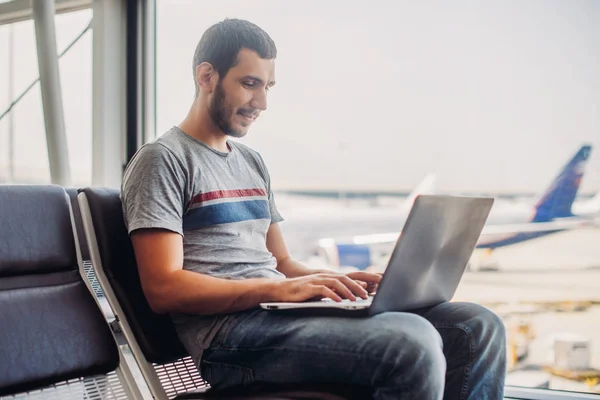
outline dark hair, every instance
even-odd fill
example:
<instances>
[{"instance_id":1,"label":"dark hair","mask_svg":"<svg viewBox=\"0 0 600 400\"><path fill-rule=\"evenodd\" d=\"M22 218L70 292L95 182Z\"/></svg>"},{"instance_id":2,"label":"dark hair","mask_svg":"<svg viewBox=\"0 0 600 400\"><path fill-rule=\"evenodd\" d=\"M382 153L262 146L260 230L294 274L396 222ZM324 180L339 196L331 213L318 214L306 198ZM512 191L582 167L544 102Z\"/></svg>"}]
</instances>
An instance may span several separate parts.
<instances>
[{"instance_id":1,"label":"dark hair","mask_svg":"<svg viewBox=\"0 0 600 400\"><path fill-rule=\"evenodd\" d=\"M266 32L256 25L248 21L239 19L226 19L208 28L202 36L195 50L193 61L193 73L196 92L196 96L198 93L198 85L196 81L196 70L197 66L204 62L209 62L218 73L221 79L225 76L230 69L236 65L239 51L244 48L255 51L263 59L274 59L278 53L274 42Z\"/></svg>"}]
</instances>

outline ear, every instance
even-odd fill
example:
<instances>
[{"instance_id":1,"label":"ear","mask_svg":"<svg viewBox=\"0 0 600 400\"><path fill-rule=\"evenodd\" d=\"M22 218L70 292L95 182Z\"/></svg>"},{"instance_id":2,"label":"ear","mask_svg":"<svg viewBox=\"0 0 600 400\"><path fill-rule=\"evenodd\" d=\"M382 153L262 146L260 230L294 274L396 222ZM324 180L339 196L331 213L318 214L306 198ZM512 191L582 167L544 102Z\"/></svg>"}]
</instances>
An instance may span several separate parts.
<instances>
[{"instance_id":1,"label":"ear","mask_svg":"<svg viewBox=\"0 0 600 400\"><path fill-rule=\"evenodd\" d=\"M196 67L196 77L195 75L196 82L199 88L200 92L209 93L213 92L218 82L218 74L211 64L206 62L203 62Z\"/></svg>"}]
</instances>

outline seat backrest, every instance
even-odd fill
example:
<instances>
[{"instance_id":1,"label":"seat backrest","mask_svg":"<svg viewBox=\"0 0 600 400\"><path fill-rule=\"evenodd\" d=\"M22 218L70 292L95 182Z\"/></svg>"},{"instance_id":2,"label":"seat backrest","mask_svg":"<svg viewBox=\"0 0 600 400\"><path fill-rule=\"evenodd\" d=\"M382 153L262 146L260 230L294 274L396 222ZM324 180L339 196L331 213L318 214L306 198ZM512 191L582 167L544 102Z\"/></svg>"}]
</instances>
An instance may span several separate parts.
<instances>
[{"instance_id":1,"label":"seat backrest","mask_svg":"<svg viewBox=\"0 0 600 400\"><path fill-rule=\"evenodd\" d=\"M61 186L0 186L0 395L12 394L44 387L66 380L109 373L119 366L118 349L107 323L89 290L79 274L68 196Z\"/></svg>"},{"instance_id":2,"label":"seat backrest","mask_svg":"<svg viewBox=\"0 0 600 400\"><path fill-rule=\"evenodd\" d=\"M101 265L94 265L95 269L102 268L126 317L137 342L141 350L148 361L159 364L173 361L188 355L178 337L173 324L169 316L156 314L151 310L142 290L133 249L124 221L120 193L117 189L101 188L86 188L81 190L86 196L96 237Z\"/></svg>"}]
</instances>

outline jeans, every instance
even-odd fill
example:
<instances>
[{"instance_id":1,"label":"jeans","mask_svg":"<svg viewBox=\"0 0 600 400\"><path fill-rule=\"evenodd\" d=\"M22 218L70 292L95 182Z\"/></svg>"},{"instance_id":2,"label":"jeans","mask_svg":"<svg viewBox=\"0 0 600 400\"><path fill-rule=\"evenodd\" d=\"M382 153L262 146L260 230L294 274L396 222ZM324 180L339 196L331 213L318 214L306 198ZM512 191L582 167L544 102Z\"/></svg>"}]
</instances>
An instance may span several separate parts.
<instances>
[{"instance_id":1,"label":"jeans","mask_svg":"<svg viewBox=\"0 0 600 400\"><path fill-rule=\"evenodd\" d=\"M447 303L410 312L386 312L372 317L306 316L255 310L233 314L216 335L209 348L204 351L200 367L202 375L215 389L258 382L289 383L340 383L374 387L374 398L378 400L399 399L502 399L506 369L506 348L505 327L500 318L486 308L470 303Z\"/></svg>"}]
</instances>

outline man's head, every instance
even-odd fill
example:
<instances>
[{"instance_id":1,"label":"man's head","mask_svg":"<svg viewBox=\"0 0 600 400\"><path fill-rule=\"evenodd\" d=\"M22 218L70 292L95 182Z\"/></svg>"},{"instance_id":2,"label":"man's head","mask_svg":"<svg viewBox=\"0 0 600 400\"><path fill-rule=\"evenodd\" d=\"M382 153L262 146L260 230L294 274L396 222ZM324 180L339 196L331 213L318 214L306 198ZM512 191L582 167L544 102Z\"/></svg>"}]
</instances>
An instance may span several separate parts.
<instances>
[{"instance_id":1,"label":"man's head","mask_svg":"<svg viewBox=\"0 0 600 400\"><path fill-rule=\"evenodd\" d=\"M274 83L274 61L277 51L274 43L267 33L253 23L237 19L227 19L210 27L203 35L195 51L193 63L194 78L196 87L196 97L200 96L205 97L209 115L217 127L226 134L235 137L241 137L245 135L250 125L267 106L266 93Z\"/></svg>"}]
</instances>

